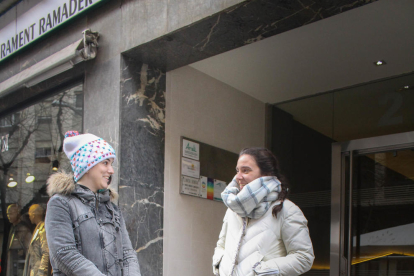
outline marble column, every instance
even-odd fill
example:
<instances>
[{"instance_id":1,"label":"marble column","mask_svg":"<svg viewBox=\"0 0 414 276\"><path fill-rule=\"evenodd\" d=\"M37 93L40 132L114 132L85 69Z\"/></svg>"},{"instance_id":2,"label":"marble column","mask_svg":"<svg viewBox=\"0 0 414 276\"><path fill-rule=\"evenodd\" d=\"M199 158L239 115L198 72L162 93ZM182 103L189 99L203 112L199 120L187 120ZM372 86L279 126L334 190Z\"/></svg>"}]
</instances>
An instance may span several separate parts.
<instances>
[{"instance_id":1,"label":"marble column","mask_svg":"<svg viewBox=\"0 0 414 276\"><path fill-rule=\"evenodd\" d=\"M121 135L120 142L120 170L119 191L120 195L119 205L124 215L127 227L133 246L138 254L142 275L162 276L163 258L163 215L164 181L164 148L165 126L165 104L166 74L160 70L127 57L123 57L121 63L121 93L122 97L121 101L120 130Z\"/></svg>"}]
</instances>

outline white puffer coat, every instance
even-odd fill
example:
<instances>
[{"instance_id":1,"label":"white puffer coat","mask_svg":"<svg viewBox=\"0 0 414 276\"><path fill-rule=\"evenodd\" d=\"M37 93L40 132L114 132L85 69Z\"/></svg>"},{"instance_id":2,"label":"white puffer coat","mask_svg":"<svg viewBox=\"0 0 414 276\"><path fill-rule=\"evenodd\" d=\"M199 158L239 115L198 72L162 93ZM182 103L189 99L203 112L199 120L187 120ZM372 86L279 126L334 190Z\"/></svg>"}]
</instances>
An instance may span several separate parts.
<instances>
[{"instance_id":1,"label":"white puffer coat","mask_svg":"<svg viewBox=\"0 0 414 276\"><path fill-rule=\"evenodd\" d=\"M301 210L295 204L288 200L285 200L282 210L277 214L277 218L272 216L272 208L277 203L274 203L264 216L259 219L250 219L242 218L229 209L227 210L222 227L213 258L213 271L216 275L225 276L229 276L234 265L234 272L232 276L247 276L260 275L265 272L270 270L278 270L279 274L275 273L266 275L294 276L302 274L309 270L313 264L314 256L312 244L307 226L307 221ZM243 235L243 223L246 222L245 230ZM253 267L259 263L254 270ZM238 246L240 248L238 253L237 251Z\"/></svg>"}]
</instances>

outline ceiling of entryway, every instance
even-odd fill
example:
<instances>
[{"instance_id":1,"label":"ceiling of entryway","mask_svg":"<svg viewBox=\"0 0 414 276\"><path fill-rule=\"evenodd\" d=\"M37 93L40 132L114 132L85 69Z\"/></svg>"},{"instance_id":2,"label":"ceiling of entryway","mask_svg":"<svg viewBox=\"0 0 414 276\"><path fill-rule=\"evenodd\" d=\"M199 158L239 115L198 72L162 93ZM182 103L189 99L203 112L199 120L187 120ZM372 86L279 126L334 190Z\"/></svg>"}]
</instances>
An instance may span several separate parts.
<instances>
[{"instance_id":1,"label":"ceiling of entryway","mask_svg":"<svg viewBox=\"0 0 414 276\"><path fill-rule=\"evenodd\" d=\"M266 103L277 103L356 85L407 73L414 71L414 0L381 0L379 1L278 35L212 57L192 64L190 66ZM379 66L373 65L376 60L385 60L387 65Z\"/></svg>"}]
</instances>

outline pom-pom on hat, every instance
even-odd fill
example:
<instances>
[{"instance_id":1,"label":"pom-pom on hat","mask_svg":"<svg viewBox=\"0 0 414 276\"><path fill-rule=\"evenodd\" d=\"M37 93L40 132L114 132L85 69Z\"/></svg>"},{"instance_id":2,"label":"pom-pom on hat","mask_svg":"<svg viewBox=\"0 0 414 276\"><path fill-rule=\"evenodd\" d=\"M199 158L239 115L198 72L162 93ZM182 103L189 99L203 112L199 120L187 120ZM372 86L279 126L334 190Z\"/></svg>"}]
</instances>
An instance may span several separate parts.
<instances>
[{"instance_id":1,"label":"pom-pom on hat","mask_svg":"<svg viewBox=\"0 0 414 276\"><path fill-rule=\"evenodd\" d=\"M68 131L65 135L63 146L63 150L69 159L71 164L75 182L76 182L90 169L100 162L106 159L112 158L116 159L115 151L106 141L92 134L80 134L76 131Z\"/></svg>"}]
</instances>

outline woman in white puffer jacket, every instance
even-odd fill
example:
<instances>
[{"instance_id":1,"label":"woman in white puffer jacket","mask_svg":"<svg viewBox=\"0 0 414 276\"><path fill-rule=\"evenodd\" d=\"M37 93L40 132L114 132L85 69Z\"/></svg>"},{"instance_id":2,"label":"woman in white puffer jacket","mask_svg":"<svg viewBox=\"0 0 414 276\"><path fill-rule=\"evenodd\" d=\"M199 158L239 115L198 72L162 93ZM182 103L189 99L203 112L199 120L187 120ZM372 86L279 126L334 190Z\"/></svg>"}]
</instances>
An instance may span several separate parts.
<instances>
[{"instance_id":1,"label":"woman in white puffer jacket","mask_svg":"<svg viewBox=\"0 0 414 276\"><path fill-rule=\"evenodd\" d=\"M223 201L228 208L224 218L223 224L215 250L213 258L213 273L217 276L252 276L256 275L293 276L303 274L311 268L314 258L313 249L307 226L307 221L299 207L287 199L287 185L279 169L276 157L268 150L264 148L248 148L241 151L236 167L237 173L235 177L222 194Z\"/></svg>"}]
</instances>

